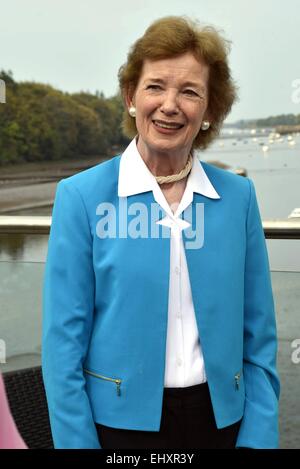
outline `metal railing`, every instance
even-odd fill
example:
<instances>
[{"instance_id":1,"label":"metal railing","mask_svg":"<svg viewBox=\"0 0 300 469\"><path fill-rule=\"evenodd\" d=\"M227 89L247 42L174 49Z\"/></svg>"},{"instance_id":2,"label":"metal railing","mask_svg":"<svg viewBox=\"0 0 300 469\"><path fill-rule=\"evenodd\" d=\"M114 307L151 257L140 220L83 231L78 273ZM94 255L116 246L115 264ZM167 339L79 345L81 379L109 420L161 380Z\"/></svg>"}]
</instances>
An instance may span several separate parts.
<instances>
[{"instance_id":1,"label":"metal railing","mask_svg":"<svg viewBox=\"0 0 300 469\"><path fill-rule=\"evenodd\" d=\"M49 234L50 230L52 216L14 216L0 216L0 234Z\"/></svg>"},{"instance_id":2,"label":"metal railing","mask_svg":"<svg viewBox=\"0 0 300 469\"><path fill-rule=\"evenodd\" d=\"M51 223L51 216L0 216L0 234L14 234L18 233L23 234L49 234ZM300 239L300 218L293 219L273 220L263 220L263 226L266 239Z\"/></svg>"}]
</instances>

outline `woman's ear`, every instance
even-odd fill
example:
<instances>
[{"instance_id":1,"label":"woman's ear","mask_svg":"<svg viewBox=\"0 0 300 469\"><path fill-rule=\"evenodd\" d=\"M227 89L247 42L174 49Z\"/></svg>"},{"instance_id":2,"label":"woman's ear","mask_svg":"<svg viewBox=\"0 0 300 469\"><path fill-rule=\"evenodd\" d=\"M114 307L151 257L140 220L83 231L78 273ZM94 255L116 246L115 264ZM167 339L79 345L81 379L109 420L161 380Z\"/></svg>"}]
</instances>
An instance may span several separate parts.
<instances>
[{"instance_id":1,"label":"woman's ear","mask_svg":"<svg viewBox=\"0 0 300 469\"><path fill-rule=\"evenodd\" d=\"M209 108L207 108L202 119L203 120L207 121L211 123L212 121L212 116Z\"/></svg>"},{"instance_id":2,"label":"woman's ear","mask_svg":"<svg viewBox=\"0 0 300 469\"><path fill-rule=\"evenodd\" d=\"M211 114L209 110L207 108L202 118L202 122L203 120L211 122Z\"/></svg>"},{"instance_id":3,"label":"woman's ear","mask_svg":"<svg viewBox=\"0 0 300 469\"><path fill-rule=\"evenodd\" d=\"M134 90L129 86L125 91L124 95L125 101L127 108L128 109L133 106L134 106Z\"/></svg>"}]
</instances>

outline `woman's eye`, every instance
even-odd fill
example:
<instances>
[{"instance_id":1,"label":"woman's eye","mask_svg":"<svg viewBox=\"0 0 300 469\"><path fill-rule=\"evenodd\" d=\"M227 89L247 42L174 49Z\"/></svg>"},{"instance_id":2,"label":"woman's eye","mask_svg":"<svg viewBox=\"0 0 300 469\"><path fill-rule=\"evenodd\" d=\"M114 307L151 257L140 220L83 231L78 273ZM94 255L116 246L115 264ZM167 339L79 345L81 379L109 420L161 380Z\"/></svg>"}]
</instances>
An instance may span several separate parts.
<instances>
[{"instance_id":1,"label":"woman's eye","mask_svg":"<svg viewBox=\"0 0 300 469\"><path fill-rule=\"evenodd\" d=\"M160 90L162 88L158 85L148 85L147 88L148 89Z\"/></svg>"},{"instance_id":2,"label":"woman's eye","mask_svg":"<svg viewBox=\"0 0 300 469\"><path fill-rule=\"evenodd\" d=\"M195 91L188 89L183 91L185 92L183 93L190 95L198 96L198 95Z\"/></svg>"}]
</instances>

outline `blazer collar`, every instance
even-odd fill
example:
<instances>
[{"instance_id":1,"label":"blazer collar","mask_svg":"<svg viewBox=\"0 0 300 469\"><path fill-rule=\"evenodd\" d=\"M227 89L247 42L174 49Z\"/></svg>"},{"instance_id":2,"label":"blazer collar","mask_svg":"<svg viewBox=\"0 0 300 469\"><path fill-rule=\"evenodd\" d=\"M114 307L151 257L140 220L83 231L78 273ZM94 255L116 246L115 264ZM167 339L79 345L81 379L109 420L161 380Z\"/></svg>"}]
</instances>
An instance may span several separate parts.
<instances>
[{"instance_id":1,"label":"blazer collar","mask_svg":"<svg viewBox=\"0 0 300 469\"><path fill-rule=\"evenodd\" d=\"M137 148L136 142L136 138L134 138L121 156L119 169L118 190L118 196L128 196L146 192L149 191L156 193L159 186L155 178L143 160ZM189 192L195 192L210 198L215 199L221 198L213 186L203 168L200 161L194 153L193 159L193 163L191 171L187 181Z\"/></svg>"}]
</instances>

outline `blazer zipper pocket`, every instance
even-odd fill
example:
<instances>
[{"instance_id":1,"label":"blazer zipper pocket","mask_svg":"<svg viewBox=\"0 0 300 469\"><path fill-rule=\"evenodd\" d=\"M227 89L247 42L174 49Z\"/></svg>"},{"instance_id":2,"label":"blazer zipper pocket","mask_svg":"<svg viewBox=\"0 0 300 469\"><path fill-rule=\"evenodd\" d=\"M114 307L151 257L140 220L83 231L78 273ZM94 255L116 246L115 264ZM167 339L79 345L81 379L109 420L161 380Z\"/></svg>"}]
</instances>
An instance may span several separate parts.
<instances>
[{"instance_id":1,"label":"blazer zipper pocket","mask_svg":"<svg viewBox=\"0 0 300 469\"><path fill-rule=\"evenodd\" d=\"M241 373L237 373L236 372L235 377L236 390L239 390L240 381L241 375Z\"/></svg>"},{"instance_id":2,"label":"blazer zipper pocket","mask_svg":"<svg viewBox=\"0 0 300 469\"><path fill-rule=\"evenodd\" d=\"M101 379L113 382L116 384L117 394L119 397L121 394L121 390L120 388L122 380L120 379L116 379L108 377L106 377L102 375L95 373L86 369L84 369L84 373L85 372L90 375L95 377Z\"/></svg>"}]
</instances>

